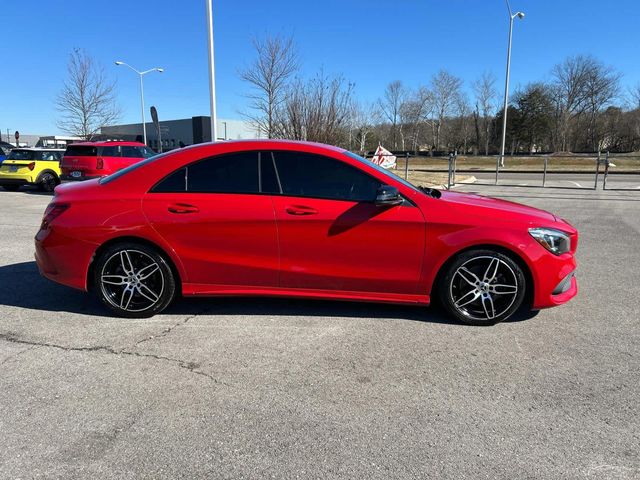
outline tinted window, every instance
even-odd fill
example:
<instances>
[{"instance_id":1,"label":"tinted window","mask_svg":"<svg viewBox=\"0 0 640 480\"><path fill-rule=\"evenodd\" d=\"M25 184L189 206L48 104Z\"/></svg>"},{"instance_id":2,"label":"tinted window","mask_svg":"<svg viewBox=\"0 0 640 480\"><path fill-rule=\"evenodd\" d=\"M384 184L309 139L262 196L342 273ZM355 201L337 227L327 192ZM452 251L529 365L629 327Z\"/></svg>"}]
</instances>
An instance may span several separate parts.
<instances>
[{"instance_id":1,"label":"tinted window","mask_svg":"<svg viewBox=\"0 0 640 480\"><path fill-rule=\"evenodd\" d=\"M49 151L44 151L40 152L37 152L37 160L54 161L59 161L60 159L60 154L59 152Z\"/></svg>"},{"instance_id":2,"label":"tinted window","mask_svg":"<svg viewBox=\"0 0 640 480\"><path fill-rule=\"evenodd\" d=\"M9 160L31 160L35 159L34 152L35 151L27 150L19 150L15 149L10 152L10 153L8 157Z\"/></svg>"},{"instance_id":3,"label":"tinted window","mask_svg":"<svg viewBox=\"0 0 640 480\"><path fill-rule=\"evenodd\" d=\"M228 193L259 193L258 168L258 152L243 152L239 153L212 157L187 166L187 188L189 192Z\"/></svg>"},{"instance_id":4,"label":"tinted window","mask_svg":"<svg viewBox=\"0 0 640 480\"><path fill-rule=\"evenodd\" d=\"M118 146L105 146L100 148L102 157L103 156L114 157L119 157L121 156L120 147Z\"/></svg>"},{"instance_id":5,"label":"tinted window","mask_svg":"<svg viewBox=\"0 0 640 480\"><path fill-rule=\"evenodd\" d=\"M97 156L97 148L93 146L83 146L71 145L67 147L65 154L67 156Z\"/></svg>"},{"instance_id":6,"label":"tinted window","mask_svg":"<svg viewBox=\"0 0 640 480\"><path fill-rule=\"evenodd\" d=\"M273 156L273 152L261 152L260 157L260 182L261 192L266 193L273 193L277 194L281 193L275 169Z\"/></svg>"},{"instance_id":7,"label":"tinted window","mask_svg":"<svg viewBox=\"0 0 640 480\"><path fill-rule=\"evenodd\" d=\"M136 146L122 146L122 157L139 158L148 158L156 154L153 151L146 147Z\"/></svg>"},{"instance_id":8,"label":"tinted window","mask_svg":"<svg viewBox=\"0 0 640 480\"><path fill-rule=\"evenodd\" d=\"M374 201L380 182L361 171L343 162L323 156L303 153L279 151L274 153L277 170L284 195L360 201Z\"/></svg>"},{"instance_id":9,"label":"tinted window","mask_svg":"<svg viewBox=\"0 0 640 480\"><path fill-rule=\"evenodd\" d=\"M155 186L152 190L152 192L161 193L169 193L186 192L186 168L182 168L172 173L166 177Z\"/></svg>"}]
</instances>

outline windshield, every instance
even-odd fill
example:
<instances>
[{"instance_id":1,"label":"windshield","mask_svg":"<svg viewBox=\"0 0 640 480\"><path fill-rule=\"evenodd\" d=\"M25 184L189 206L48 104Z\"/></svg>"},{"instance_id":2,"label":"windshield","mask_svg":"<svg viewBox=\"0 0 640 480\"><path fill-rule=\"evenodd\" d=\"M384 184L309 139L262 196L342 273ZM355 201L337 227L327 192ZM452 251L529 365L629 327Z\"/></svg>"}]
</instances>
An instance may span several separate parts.
<instances>
[{"instance_id":1,"label":"windshield","mask_svg":"<svg viewBox=\"0 0 640 480\"><path fill-rule=\"evenodd\" d=\"M419 188L414 185L406 180L400 177L391 171L384 168L354 153L349 151L345 151L344 154L352 158L377 170L382 173L384 173L391 176L397 181L417 192L422 192Z\"/></svg>"}]
</instances>

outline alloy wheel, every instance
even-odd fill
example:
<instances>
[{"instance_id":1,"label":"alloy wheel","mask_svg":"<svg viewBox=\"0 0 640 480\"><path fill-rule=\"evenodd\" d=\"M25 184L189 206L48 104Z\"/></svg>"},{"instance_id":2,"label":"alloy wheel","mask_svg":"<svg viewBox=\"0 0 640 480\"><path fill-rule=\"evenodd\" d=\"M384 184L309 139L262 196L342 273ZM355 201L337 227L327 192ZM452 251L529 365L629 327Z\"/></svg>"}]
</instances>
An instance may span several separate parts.
<instances>
[{"instance_id":1,"label":"alloy wheel","mask_svg":"<svg viewBox=\"0 0 640 480\"><path fill-rule=\"evenodd\" d=\"M483 321L492 321L504 315L512 306L518 297L520 286L516 272L503 260L495 256L484 255L471 258L458 267L451 278L449 294L454 308L463 316L472 320Z\"/></svg>"},{"instance_id":2,"label":"alloy wheel","mask_svg":"<svg viewBox=\"0 0 640 480\"><path fill-rule=\"evenodd\" d=\"M46 173L41 176L40 182L40 187L43 191L48 192L52 192L57 185L56 178L50 173Z\"/></svg>"},{"instance_id":3,"label":"alloy wheel","mask_svg":"<svg viewBox=\"0 0 640 480\"><path fill-rule=\"evenodd\" d=\"M142 312L151 308L161 301L165 287L165 280L163 272L158 263L149 255L139 250L129 249L124 249L118 251L109 257L104 264L99 279L101 289L105 299L114 307L128 312Z\"/></svg>"}]
</instances>

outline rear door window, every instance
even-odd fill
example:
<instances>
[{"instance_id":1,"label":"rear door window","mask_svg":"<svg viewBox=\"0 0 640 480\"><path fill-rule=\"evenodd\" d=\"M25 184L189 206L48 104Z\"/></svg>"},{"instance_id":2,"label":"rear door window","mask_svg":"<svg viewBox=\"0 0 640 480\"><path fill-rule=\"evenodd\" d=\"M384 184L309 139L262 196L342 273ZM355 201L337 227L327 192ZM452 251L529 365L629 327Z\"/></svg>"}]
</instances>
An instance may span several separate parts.
<instances>
[{"instance_id":1,"label":"rear door window","mask_svg":"<svg viewBox=\"0 0 640 480\"><path fill-rule=\"evenodd\" d=\"M187 191L192 192L215 193L239 193L252 194L259 193L258 152L243 152L213 157L191 164L187 168Z\"/></svg>"},{"instance_id":2,"label":"rear door window","mask_svg":"<svg viewBox=\"0 0 640 480\"><path fill-rule=\"evenodd\" d=\"M121 155L121 147L116 145L117 146L106 146L100 147L100 154L101 156L110 157L114 157L127 156L125 155Z\"/></svg>"},{"instance_id":3,"label":"rear door window","mask_svg":"<svg viewBox=\"0 0 640 480\"><path fill-rule=\"evenodd\" d=\"M152 188L150 192L161 193L177 193L181 192L200 193L222 193L255 194L259 193L259 182L258 151L254 152L242 152L212 157L197 161L179 169L170 174Z\"/></svg>"},{"instance_id":4,"label":"rear door window","mask_svg":"<svg viewBox=\"0 0 640 480\"><path fill-rule=\"evenodd\" d=\"M139 146L122 146L122 156L132 158L148 158L156 154L152 150L147 147Z\"/></svg>"}]
</instances>

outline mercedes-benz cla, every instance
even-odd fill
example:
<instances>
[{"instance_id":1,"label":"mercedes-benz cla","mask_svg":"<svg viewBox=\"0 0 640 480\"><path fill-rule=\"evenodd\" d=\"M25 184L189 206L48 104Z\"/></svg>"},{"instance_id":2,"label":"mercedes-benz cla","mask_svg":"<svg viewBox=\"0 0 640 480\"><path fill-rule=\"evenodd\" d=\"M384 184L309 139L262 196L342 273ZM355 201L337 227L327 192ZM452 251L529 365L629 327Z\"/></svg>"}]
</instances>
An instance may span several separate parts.
<instances>
[{"instance_id":1,"label":"mercedes-benz cla","mask_svg":"<svg viewBox=\"0 0 640 480\"><path fill-rule=\"evenodd\" d=\"M84 182L58 186L35 239L36 258L41 274L59 283L95 293L113 313L127 317L147 317L161 312L178 296L282 296L427 305L436 299L456 318L469 324L492 324L506 319L519 309L540 309L565 303L577 293L575 252L579 238L575 227L550 213L515 203L469 194L418 188L374 164L343 149L318 144L284 141L240 141L198 145L150 158L108 176Z\"/></svg>"}]
</instances>

